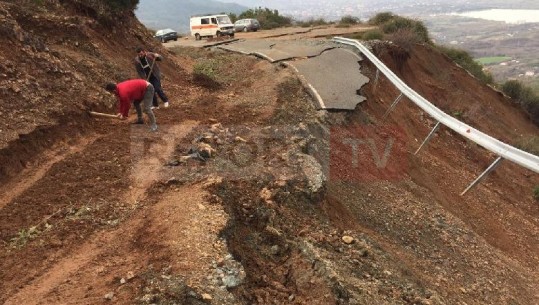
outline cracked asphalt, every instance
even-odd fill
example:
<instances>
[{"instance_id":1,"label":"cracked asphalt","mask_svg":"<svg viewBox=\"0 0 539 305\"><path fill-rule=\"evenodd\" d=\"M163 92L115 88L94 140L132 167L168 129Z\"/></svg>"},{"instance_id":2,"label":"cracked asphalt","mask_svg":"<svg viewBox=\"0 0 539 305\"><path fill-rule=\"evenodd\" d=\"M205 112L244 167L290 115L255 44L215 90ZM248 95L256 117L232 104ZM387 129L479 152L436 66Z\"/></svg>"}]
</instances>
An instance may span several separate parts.
<instances>
[{"instance_id":1,"label":"cracked asphalt","mask_svg":"<svg viewBox=\"0 0 539 305\"><path fill-rule=\"evenodd\" d=\"M209 40L195 41L187 38L173 46L213 47L233 52L260 57L272 63L282 64L295 70L303 84L314 98L318 109L353 110L360 103L367 99L359 94L361 87L369 82L368 78L360 72L362 58L359 54L328 40L311 39L284 40L264 38L260 39L247 39Z\"/></svg>"},{"instance_id":2,"label":"cracked asphalt","mask_svg":"<svg viewBox=\"0 0 539 305\"><path fill-rule=\"evenodd\" d=\"M348 49L340 48L333 42L317 40L293 40L289 41L283 40L252 39L250 40L239 40L217 46L221 49L261 57L273 63L281 63L294 69L306 87L316 100L318 109L331 109L352 110L360 103L366 98L358 94L362 86L370 80L360 72L360 65L362 57Z\"/></svg>"}]
</instances>

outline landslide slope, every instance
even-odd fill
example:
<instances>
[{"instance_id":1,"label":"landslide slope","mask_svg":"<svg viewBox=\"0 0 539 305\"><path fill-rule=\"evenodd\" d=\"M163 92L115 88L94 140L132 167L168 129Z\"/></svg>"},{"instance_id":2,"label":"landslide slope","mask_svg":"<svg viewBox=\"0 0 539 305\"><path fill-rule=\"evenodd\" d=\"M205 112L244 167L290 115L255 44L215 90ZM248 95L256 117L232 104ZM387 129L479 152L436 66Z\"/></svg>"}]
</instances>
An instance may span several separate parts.
<instances>
[{"instance_id":1,"label":"landslide slope","mask_svg":"<svg viewBox=\"0 0 539 305\"><path fill-rule=\"evenodd\" d=\"M412 154L435 123L407 100L403 100L385 121L382 116L399 92L383 77L377 78L374 66L363 60L361 69L372 81L361 90L368 100L352 112L317 112L310 97L290 70L255 58L212 50L181 47L167 51L158 47L130 11L109 14L100 1L1 1L0 75L2 83L2 146L0 153L0 304L291 304L538 304L539 206L531 194L539 177L507 161L464 198L458 195L496 156L442 128L418 157ZM373 47L378 56L420 94L468 123L512 145L539 132L506 97L479 82L434 49L419 44L406 53L392 44L380 43ZM113 113L113 98L101 89L104 82L134 77L131 59L137 45L146 45L166 55L161 67L165 74L164 87L172 99L172 107L155 111L161 132L151 135L145 126L131 126L126 122L90 118L85 112L89 108ZM215 155L203 161L182 159L201 142L213 146ZM354 153L352 143L368 145ZM194 67L206 74L190 74Z\"/></svg>"}]
</instances>

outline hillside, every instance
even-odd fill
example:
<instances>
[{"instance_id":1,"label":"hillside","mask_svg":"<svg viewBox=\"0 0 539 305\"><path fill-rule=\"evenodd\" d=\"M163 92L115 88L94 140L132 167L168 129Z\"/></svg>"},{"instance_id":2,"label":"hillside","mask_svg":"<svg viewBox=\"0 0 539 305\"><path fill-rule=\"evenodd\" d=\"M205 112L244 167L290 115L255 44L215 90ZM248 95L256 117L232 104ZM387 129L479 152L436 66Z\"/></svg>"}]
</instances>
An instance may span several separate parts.
<instances>
[{"instance_id":1,"label":"hillside","mask_svg":"<svg viewBox=\"0 0 539 305\"><path fill-rule=\"evenodd\" d=\"M496 156L442 128L423 152L416 156L412 154L435 123L410 102L403 100L386 120L381 117L399 93L383 76L376 80L376 69L367 61L361 61L362 72L372 80L360 92L368 99L353 111L316 111L311 97L291 69L256 58L209 48L180 47L165 49L154 41L130 10L110 12L102 1L50 0L43 6L34 1L0 1L2 107L0 164L0 300L2 304L369 304L539 304L539 205L531 192L539 182L539 176L506 161L469 195L458 195ZM430 46L416 45L407 53L392 43L373 43L373 51L411 87L448 113L512 145L539 132L507 97L480 83ZM88 109L115 114L114 97L102 90L103 83L136 77L131 61L138 45L146 45L165 56L161 63L164 89L171 99L171 108L155 110L159 131L151 134L146 125L132 125L133 117L123 121L89 116ZM388 160L388 172L375 168L371 153L362 151L355 171L350 146L342 145L343 136L356 135L375 142L374 152L383 149L389 137L396 141ZM278 39L307 39L315 45L318 40L303 34L282 36Z\"/></svg>"}]
</instances>

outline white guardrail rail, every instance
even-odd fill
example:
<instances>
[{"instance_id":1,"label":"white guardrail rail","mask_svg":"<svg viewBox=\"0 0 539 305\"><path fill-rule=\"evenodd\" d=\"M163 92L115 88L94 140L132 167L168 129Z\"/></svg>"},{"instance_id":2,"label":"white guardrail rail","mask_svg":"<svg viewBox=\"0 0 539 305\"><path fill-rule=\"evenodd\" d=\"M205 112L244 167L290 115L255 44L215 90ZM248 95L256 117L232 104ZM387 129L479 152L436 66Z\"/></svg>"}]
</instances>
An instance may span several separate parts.
<instances>
[{"instance_id":1,"label":"white guardrail rail","mask_svg":"<svg viewBox=\"0 0 539 305\"><path fill-rule=\"evenodd\" d=\"M539 157L516 148L486 134L468 125L445 113L409 87L400 79L386 66L365 46L356 40L339 37L334 37L333 41L355 47L369 59L404 95L439 122L437 126L441 123L464 137L474 142L499 156L499 157L483 174L488 174L499 162L503 158L511 161L534 172L539 173ZM462 193L462 195L482 179L482 174L472 185ZM428 136L430 137L435 130Z\"/></svg>"}]
</instances>

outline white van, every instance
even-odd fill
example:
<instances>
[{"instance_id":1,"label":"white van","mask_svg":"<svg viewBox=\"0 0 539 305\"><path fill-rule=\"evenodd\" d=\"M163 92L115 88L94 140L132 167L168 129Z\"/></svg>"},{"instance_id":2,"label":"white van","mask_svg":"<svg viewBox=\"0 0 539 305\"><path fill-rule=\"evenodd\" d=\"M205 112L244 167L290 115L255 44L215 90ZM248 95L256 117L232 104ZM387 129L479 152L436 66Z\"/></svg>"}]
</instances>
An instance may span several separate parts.
<instances>
[{"instance_id":1,"label":"white van","mask_svg":"<svg viewBox=\"0 0 539 305\"><path fill-rule=\"evenodd\" d=\"M218 36L216 37L227 35L233 38L234 34L234 26L231 21L228 15L222 14L217 15L191 16L190 21L190 25L191 35L195 37L197 41L204 37L209 37Z\"/></svg>"}]
</instances>

